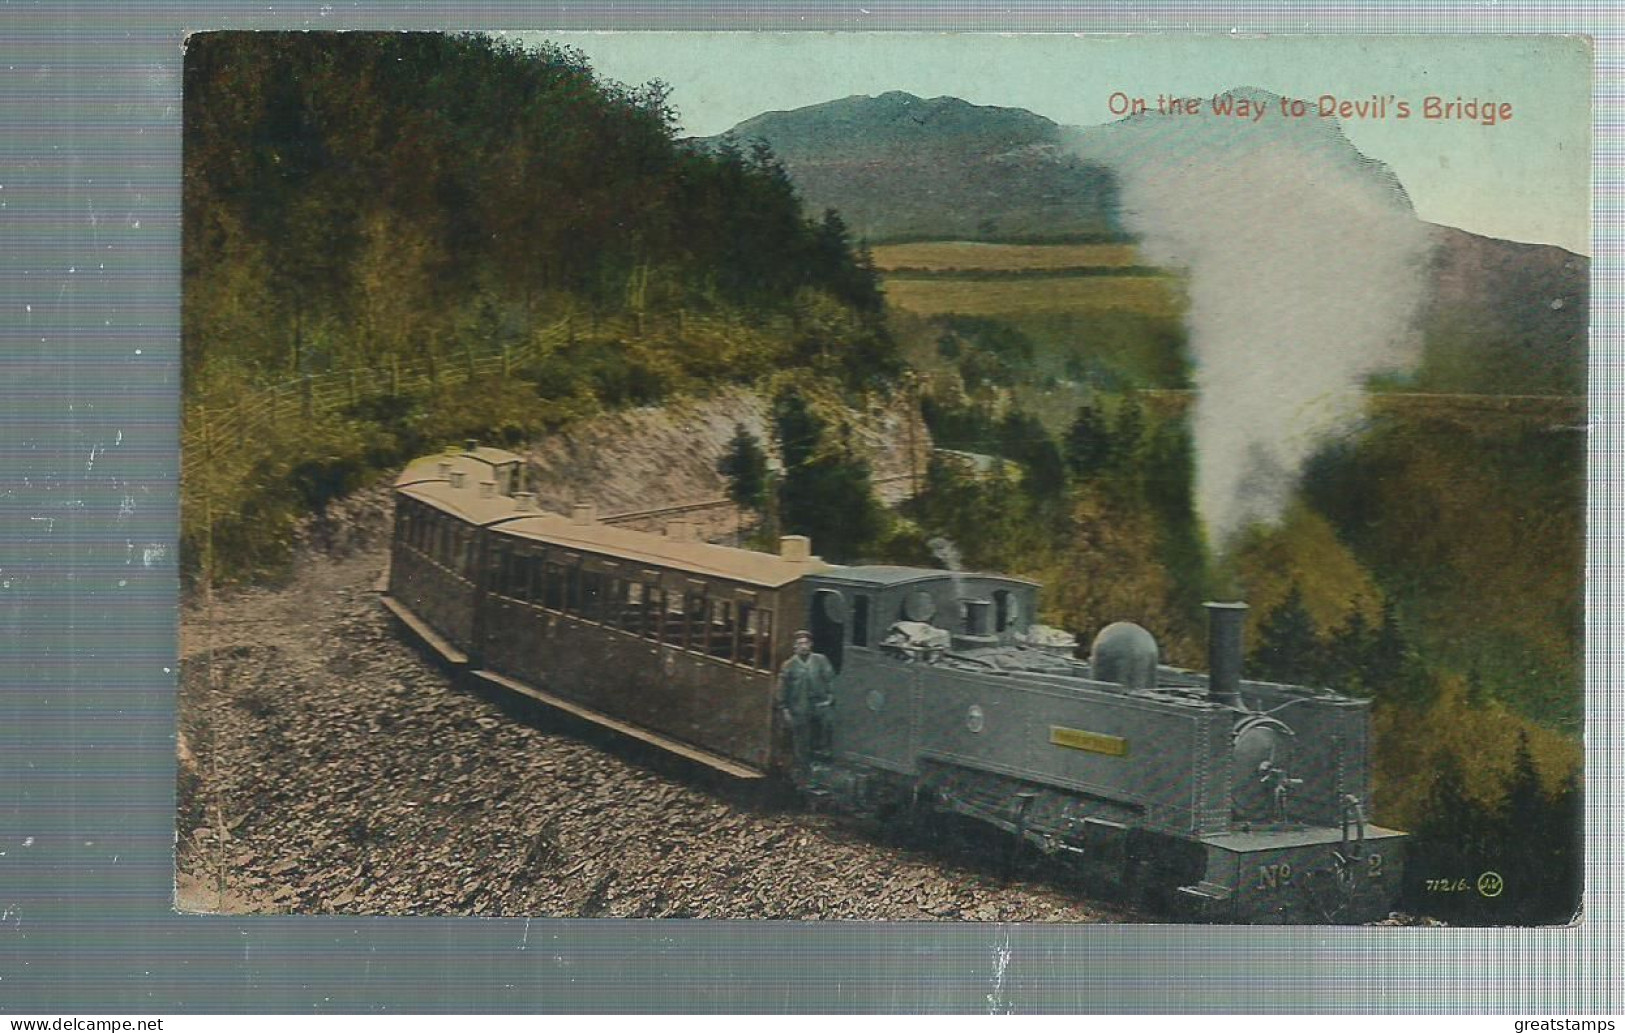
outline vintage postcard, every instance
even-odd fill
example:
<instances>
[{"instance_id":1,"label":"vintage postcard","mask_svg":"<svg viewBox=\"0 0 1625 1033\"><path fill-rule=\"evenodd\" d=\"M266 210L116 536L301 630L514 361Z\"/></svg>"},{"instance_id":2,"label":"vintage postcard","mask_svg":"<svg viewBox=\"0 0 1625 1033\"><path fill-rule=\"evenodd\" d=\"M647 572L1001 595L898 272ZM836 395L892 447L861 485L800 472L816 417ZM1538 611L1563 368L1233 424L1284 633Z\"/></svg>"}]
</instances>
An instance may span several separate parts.
<instances>
[{"instance_id":1,"label":"vintage postcard","mask_svg":"<svg viewBox=\"0 0 1625 1033\"><path fill-rule=\"evenodd\" d=\"M1568 925L1582 913L1584 597L1592 54L1583 38L1123 37L922 34L206 32L187 39L184 63L182 648L175 906L188 912L1114 923Z\"/></svg>"}]
</instances>

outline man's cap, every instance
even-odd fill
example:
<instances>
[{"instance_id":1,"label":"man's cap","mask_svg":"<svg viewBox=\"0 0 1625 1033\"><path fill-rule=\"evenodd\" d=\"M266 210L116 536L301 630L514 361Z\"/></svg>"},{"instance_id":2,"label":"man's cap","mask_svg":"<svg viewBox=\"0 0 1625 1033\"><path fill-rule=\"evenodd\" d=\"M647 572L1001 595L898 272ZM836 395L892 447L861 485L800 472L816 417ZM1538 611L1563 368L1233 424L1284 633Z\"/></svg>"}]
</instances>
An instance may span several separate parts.
<instances>
[{"instance_id":1,"label":"man's cap","mask_svg":"<svg viewBox=\"0 0 1625 1033\"><path fill-rule=\"evenodd\" d=\"M802 629L794 632L791 637L793 641L795 640L804 638L810 641L814 638L813 637L810 631Z\"/></svg>"}]
</instances>

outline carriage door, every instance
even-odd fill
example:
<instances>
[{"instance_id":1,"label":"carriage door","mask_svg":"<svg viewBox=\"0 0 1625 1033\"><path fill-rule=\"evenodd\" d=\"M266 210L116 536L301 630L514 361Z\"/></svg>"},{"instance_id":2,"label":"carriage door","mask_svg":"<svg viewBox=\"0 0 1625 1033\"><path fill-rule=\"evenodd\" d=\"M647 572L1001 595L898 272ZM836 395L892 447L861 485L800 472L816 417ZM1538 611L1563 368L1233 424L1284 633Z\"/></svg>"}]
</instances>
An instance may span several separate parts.
<instances>
[{"instance_id":1,"label":"carriage door","mask_svg":"<svg viewBox=\"0 0 1625 1033\"><path fill-rule=\"evenodd\" d=\"M811 626L808 630L812 633L814 651L826 656L837 673L842 669L846 614L845 600L840 592L829 589L821 589L814 593L811 610Z\"/></svg>"}]
</instances>

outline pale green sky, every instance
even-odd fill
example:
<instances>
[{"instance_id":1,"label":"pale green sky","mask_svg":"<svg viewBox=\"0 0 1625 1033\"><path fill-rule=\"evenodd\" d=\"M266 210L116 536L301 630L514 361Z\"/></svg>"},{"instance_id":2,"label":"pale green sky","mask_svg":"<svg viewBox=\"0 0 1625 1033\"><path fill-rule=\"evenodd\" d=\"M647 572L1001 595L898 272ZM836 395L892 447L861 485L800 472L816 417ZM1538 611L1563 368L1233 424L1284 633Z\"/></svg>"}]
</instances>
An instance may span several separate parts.
<instances>
[{"instance_id":1,"label":"pale green sky","mask_svg":"<svg viewBox=\"0 0 1625 1033\"><path fill-rule=\"evenodd\" d=\"M1351 100L1390 94L1410 101L1415 109L1407 121L1344 121L1345 133L1364 154L1388 163L1404 183L1422 219L1506 239L1552 244L1590 255L1591 55L1584 40L1544 37L1143 37L809 33L569 33L518 33L524 39L549 38L581 49L601 74L633 85L657 78L668 82L686 134L713 135L763 111L789 109L848 96L900 90L926 97L953 95L973 103L1026 108L1065 125L1092 125L1114 120L1107 101L1114 90L1154 99L1158 92L1203 97L1244 84L1307 100L1329 93ZM1423 120L1420 106L1427 95L1512 103L1513 118L1498 125Z\"/></svg>"}]
</instances>

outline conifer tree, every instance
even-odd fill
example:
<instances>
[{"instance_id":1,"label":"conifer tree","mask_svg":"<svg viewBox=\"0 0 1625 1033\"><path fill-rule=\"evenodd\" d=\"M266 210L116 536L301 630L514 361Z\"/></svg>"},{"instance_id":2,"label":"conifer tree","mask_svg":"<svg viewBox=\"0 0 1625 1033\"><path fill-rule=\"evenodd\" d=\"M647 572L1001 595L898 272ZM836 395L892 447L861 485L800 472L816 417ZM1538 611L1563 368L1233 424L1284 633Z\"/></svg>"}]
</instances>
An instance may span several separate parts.
<instances>
[{"instance_id":1,"label":"conifer tree","mask_svg":"<svg viewBox=\"0 0 1625 1033\"><path fill-rule=\"evenodd\" d=\"M1263 624L1257 645L1252 652L1252 662L1262 678L1279 682L1302 683L1316 681L1322 672L1321 649L1316 634L1314 622L1305 605L1299 588L1295 584L1284 601L1272 611Z\"/></svg>"},{"instance_id":2,"label":"conifer tree","mask_svg":"<svg viewBox=\"0 0 1625 1033\"><path fill-rule=\"evenodd\" d=\"M768 473L767 457L759 439L741 424L736 424L735 432L726 451L718 463L718 471L728 480L728 498L743 509L758 512L764 507Z\"/></svg>"},{"instance_id":3,"label":"conifer tree","mask_svg":"<svg viewBox=\"0 0 1625 1033\"><path fill-rule=\"evenodd\" d=\"M831 560L849 561L865 554L885 530L884 514L874 496L870 466L846 441L828 442L826 423L812 411L800 393L792 388L781 393L774 403L774 423L785 468L779 491L779 512L782 529L787 533L808 535L819 554Z\"/></svg>"},{"instance_id":4,"label":"conifer tree","mask_svg":"<svg viewBox=\"0 0 1625 1033\"><path fill-rule=\"evenodd\" d=\"M1124 470L1137 470L1145 432L1146 423L1144 411L1135 392L1131 391L1125 394L1119 406L1114 423L1112 455L1116 463Z\"/></svg>"},{"instance_id":5,"label":"conifer tree","mask_svg":"<svg viewBox=\"0 0 1625 1033\"><path fill-rule=\"evenodd\" d=\"M1078 410L1067 432L1065 452L1067 467L1077 480L1093 479L1102 476L1110 464L1113 441L1104 419L1092 405L1085 403Z\"/></svg>"},{"instance_id":6,"label":"conifer tree","mask_svg":"<svg viewBox=\"0 0 1625 1033\"><path fill-rule=\"evenodd\" d=\"M1540 888L1554 873L1550 870L1555 859L1554 836L1559 831L1552 827L1552 814L1535 768L1527 732L1520 730L1512 771L1508 778L1505 800L1499 815L1498 841L1505 852L1496 862L1496 869L1507 887L1508 919L1517 922L1536 922L1548 895Z\"/></svg>"}]
</instances>

